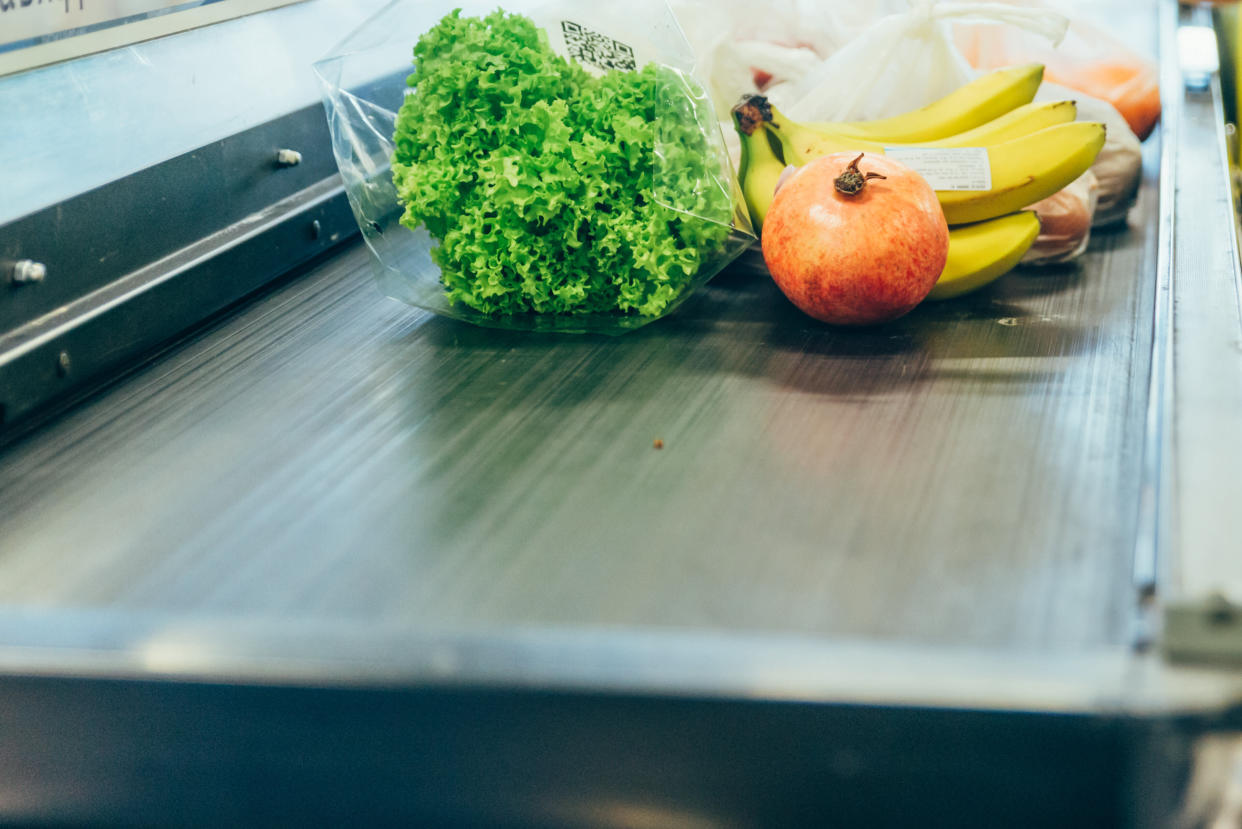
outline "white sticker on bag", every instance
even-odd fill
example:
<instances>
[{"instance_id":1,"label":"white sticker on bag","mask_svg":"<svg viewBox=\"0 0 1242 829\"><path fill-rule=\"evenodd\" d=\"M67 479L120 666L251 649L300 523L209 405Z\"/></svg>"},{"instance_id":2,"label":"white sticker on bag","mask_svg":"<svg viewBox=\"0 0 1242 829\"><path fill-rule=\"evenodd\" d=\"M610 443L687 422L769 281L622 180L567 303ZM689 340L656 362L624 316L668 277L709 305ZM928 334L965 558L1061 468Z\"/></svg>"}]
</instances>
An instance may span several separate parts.
<instances>
[{"instance_id":1,"label":"white sticker on bag","mask_svg":"<svg viewBox=\"0 0 1242 829\"><path fill-rule=\"evenodd\" d=\"M590 73L598 76L609 70L634 71L640 66L639 56L633 46L596 29L598 23L588 24L571 19L553 19L548 21L538 20L548 36L550 46L557 54L577 62Z\"/></svg>"},{"instance_id":2,"label":"white sticker on bag","mask_svg":"<svg viewBox=\"0 0 1242 829\"><path fill-rule=\"evenodd\" d=\"M953 148L904 147L885 147L885 155L909 167L925 179L935 191L986 191L992 188L990 164L987 147Z\"/></svg>"},{"instance_id":3,"label":"white sticker on bag","mask_svg":"<svg viewBox=\"0 0 1242 829\"><path fill-rule=\"evenodd\" d=\"M565 44L565 55L584 64L590 64L600 69L607 70L634 71L637 67L634 50L630 45L593 30L585 25L569 20L561 20L560 34Z\"/></svg>"},{"instance_id":4,"label":"white sticker on bag","mask_svg":"<svg viewBox=\"0 0 1242 829\"><path fill-rule=\"evenodd\" d=\"M635 71L652 62L668 66L689 74L695 66L695 58L665 0L628 0L624 3L586 3L581 0L534 0L517 4L528 8L522 9L547 36L549 45L558 55L577 62L589 73L598 76L608 71ZM501 3L511 11L511 3Z\"/></svg>"}]
</instances>

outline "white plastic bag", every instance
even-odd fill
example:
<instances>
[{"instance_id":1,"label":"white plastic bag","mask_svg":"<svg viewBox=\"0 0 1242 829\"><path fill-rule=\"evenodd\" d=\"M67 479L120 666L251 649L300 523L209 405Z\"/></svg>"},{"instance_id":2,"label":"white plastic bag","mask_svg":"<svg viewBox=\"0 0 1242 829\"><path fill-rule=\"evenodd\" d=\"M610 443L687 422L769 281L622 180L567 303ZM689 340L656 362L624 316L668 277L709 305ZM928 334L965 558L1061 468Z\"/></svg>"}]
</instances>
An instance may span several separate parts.
<instances>
[{"instance_id":1,"label":"white plastic bag","mask_svg":"<svg viewBox=\"0 0 1242 829\"><path fill-rule=\"evenodd\" d=\"M742 95L759 92L769 83L796 80L815 68L823 60L842 47L885 11L886 7L906 0L876 0L866 3L837 3L825 5L814 0L778 0L765 4L760 14L751 0L671 0L670 5L695 54L695 74L707 81L717 110L726 114Z\"/></svg>"},{"instance_id":2,"label":"white plastic bag","mask_svg":"<svg viewBox=\"0 0 1242 829\"><path fill-rule=\"evenodd\" d=\"M1101 122L1107 126L1105 143L1091 168L1099 183L1098 204L1094 213L1093 226L1100 227L1124 222L1131 207L1135 204L1142 174L1142 145L1124 118L1112 104L1066 87L1044 82L1036 96L1036 100L1074 100L1077 104L1077 120Z\"/></svg>"},{"instance_id":3,"label":"white plastic bag","mask_svg":"<svg viewBox=\"0 0 1242 829\"><path fill-rule=\"evenodd\" d=\"M1057 193L1031 206L1040 219L1041 231L1035 242L1020 261L1027 265L1051 264L1069 262L1081 255L1087 248L1097 204L1099 186L1096 176L1089 170L1076 180Z\"/></svg>"},{"instance_id":4,"label":"white plastic bag","mask_svg":"<svg viewBox=\"0 0 1242 829\"><path fill-rule=\"evenodd\" d=\"M1107 3L1097 7L1072 0L1003 0L1008 3L1029 8L1046 8L1070 16L1070 25L1064 41L1055 49L1024 32L987 25L958 26L954 34L957 47L978 71L985 71L1003 66L1036 62L1045 64L1045 80L1060 84L1106 102L1116 109L1139 139L1145 141L1161 115L1159 72L1156 63L1145 49L1119 39L1109 25ZM1119 6L1111 14L1126 13ZM1090 13L1095 22L1082 19Z\"/></svg>"},{"instance_id":5,"label":"white plastic bag","mask_svg":"<svg viewBox=\"0 0 1242 829\"><path fill-rule=\"evenodd\" d=\"M956 48L948 24L953 21L1006 23L1034 32L1055 43L1063 37L1069 23L1066 18L1054 12L995 3L959 2L936 2L932 0L911 0L910 10L881 18L801 79L768 89L768 96L792 119L803 121L844 121L882 118L917 109L956 90L974 77L975 72Z\"/></svg>"},{"instance_id":6,"label":"white plastic bag","mask_svg":"<svg viewBox=\"0 0 1242 829\"><path fill-rule=\"evenodd\" d=\"M334 156L383 292L412 305L479 325L508 329L621 334L668 314L743 251L754 239L728 163L716 115L701 84L692 75L693 55L663 0L589 6L562 0L506 0L507 14L487 0L392 0L313 65L320 79ZM565 122L572 107L585 101L582 90L606 102L610 84L587 79L606 75L619 83L632 108L605 129L582 125L583 139ZM425 117L460 83L474 91L455 100L447 116ZM574 166L588 145L600 149L600 161L588 173ZM534 92L526 106L512 105L523 89ZM611 182L621 180L627 189L614 197ZM537 71L552 83L532 83Z\"/></svg>"}]
</instances>

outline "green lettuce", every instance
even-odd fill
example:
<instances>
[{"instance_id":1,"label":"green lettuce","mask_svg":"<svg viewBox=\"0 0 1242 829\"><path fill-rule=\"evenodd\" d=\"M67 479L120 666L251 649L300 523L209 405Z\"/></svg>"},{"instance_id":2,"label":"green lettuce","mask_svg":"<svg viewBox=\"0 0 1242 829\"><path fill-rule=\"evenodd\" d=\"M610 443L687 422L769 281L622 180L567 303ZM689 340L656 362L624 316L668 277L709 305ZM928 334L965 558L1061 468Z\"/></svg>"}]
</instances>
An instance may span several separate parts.
<instances>
[{"instance_id":1,"label":"green lettuce","mask_svg":"<svg viewBox=\"0 0 1242 829\"><path fill-rule=\"evenodd\" d=\"M600 313L657 316L685 292L706 260L716 255L728 239L733 207L729 194L716 185L712 173L717 157L693 103L696 91L677 71L652 63L637 71L611 71L597 78L551 51L545 34L527 18L498 11L483 18L462 17L459 10L450 14L417 41L408 93L397 115L392 170L406 228L424 226L439 243L432 253L449 299L490 315Z\"/></svg>"}]
</instances>

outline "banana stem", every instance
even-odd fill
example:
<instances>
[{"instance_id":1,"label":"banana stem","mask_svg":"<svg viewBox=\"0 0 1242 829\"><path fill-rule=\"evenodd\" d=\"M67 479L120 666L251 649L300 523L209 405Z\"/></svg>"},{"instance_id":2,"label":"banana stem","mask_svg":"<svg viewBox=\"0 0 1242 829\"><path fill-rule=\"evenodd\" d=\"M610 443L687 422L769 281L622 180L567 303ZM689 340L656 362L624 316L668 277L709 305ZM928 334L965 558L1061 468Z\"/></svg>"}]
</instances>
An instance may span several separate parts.
<instances>
[{"instance_id":1,"label":"banana stem","mask_svg":"<svg viewBox=\"0 0 1242 829\"><path fill-rule=\"evenodd\" d=\"M736 124L739 131L748 136L753 135L754 131L772 120L772 110L766 97L759 95L746 95L733 107L732 112Z\"/></svg>"}]
</instances>

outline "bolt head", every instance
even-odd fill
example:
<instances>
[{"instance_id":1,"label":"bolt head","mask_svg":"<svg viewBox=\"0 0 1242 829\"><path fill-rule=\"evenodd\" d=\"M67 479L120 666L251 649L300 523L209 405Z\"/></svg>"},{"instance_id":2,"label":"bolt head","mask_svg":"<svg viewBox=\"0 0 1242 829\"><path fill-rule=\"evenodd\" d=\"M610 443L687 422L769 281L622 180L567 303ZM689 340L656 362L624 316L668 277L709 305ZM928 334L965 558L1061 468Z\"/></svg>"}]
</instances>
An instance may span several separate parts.
<instances>
[{"instance_id":1,"label":"bolt head","mask_svg":"<svg viewBox=\"0 0 1242 829\"><path fill-rule=\"evenodd\" d=\"M18 284L40 282L46 277L46 266L42 263L26 259L14 263L12 274L12 281Z\"/></svg>"}]
</instances>

